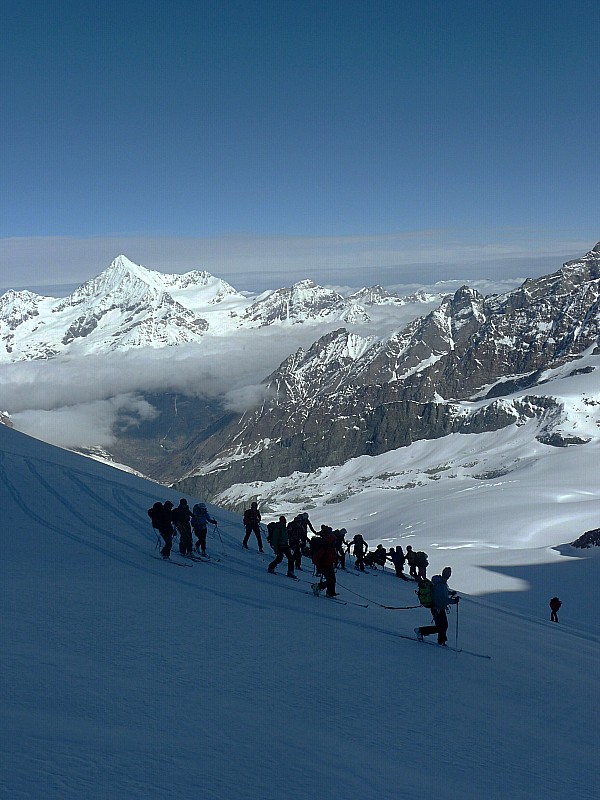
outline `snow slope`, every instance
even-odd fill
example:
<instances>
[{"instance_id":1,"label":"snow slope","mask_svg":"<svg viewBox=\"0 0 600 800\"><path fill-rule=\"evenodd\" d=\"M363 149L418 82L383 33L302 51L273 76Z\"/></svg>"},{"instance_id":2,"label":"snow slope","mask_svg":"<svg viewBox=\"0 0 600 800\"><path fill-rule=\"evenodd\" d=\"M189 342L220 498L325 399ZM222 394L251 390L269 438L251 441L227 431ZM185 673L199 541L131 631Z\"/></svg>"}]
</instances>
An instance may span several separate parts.
<instances>
[{"instance_id":1,"label":"snow slope","mask_svg":"<svg viewBox=\"0 0 600 800\"><path fill-rule=\"evenodd\" d=\"M596 749L598 686L596 679L600 637L584 620L568 617L571 597L597 604L598 552L580 551L578 576L561 564L564 611L559 626L546 621L534 606L515 614L487 599L464 597L459 607L459 654L398 637L429 621L425 609L389 610L382 606L415 606L413 587L388 571L370 574L338 573L340 598L369 606L343 605L309 595L310 568L307 562L299 583L267 574L265 561L256 551L242 551L240 518L213 507L221 534L209 536L209 551L221 560L182 568L153 559L156 541L145 511L157 499L176 498L170 491L104 465L51 447L0 425L0 500L4 514L0 623L3 643L0 795L11 799L128 800L156 798L226 800L341 798L348 800L449 798L583 800L596 797L600 777ZM509 517L512 511L503 492L487 488L488 510ZM526 580L538 580L548 567L522 570ZM312 512L313 523L329 522L325 508ZM455 642L457 616L450 615L450 641ZM548 522L559 507L550 506Z\"/></svg>"}]
</instances>

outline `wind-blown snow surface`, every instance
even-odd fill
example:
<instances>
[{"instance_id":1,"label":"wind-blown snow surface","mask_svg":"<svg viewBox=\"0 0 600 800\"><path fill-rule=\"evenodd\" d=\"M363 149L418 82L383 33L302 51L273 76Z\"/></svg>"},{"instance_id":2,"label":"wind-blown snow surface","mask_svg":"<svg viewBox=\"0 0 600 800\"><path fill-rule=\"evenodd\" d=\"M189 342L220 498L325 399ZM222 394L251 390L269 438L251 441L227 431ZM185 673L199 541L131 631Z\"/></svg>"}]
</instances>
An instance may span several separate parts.
<instances>
[{"instance_id":1,"label":"wind-blown snow surface","mask_svg":"<svg viewBox=\"0 0 600 800\"><path fill-rule=\"evenodd\" d=\"M491 655L491 660L398 638L429 619L426 609L388 610L381 606L415 606L413 586L390 573L338 574L340 599L368 604L368 608L334 603L305 593L311 578L307 561L299 583L266 573L266 561L254 550L241 550L241 519L214 507L220 534L209 536L209 551L221 561L180 567L153 559L156 541L145 511L155 500L175 495L142 479L52 447L0 426L0 500L3 511L3 570L0 623L3 643L0 795L12 798L132 800L136 798L302 800L311 797L354 799L445 796L510 800L596 798L600 774L596 750L599 636L581 620L571 620L569 608L575 596L597 607L598 552L580 551L580 569L562 582L564 616L559 626L541 618L537 607L519 615L466 596L460 604L459 645L471 652ZM509 516L511 509L489 488L489 508ZM455 642L457 617L450 616L450 642ZM526 574L538 578L544 567Z\"/></svg>"}]
</instances>

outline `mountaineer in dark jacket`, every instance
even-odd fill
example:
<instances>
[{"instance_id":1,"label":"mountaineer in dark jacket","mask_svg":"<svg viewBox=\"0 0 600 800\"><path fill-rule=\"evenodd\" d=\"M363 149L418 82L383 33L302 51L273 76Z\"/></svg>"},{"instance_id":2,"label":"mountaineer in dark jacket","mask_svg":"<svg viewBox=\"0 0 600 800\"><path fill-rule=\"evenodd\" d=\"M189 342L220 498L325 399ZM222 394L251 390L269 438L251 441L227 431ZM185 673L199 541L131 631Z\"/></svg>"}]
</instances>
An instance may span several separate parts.
<instances>
[{"instance_id":1,"label":"mountaineer in dark jacket","mask_svg":"<svg viewBox=\"0 0 600 800\"><path fill-rule=\"evenodd\" d=\"M414 564L416 568L417 574L417 580L420 581L426 579L427 567L429 563L427 554L422 551L417 551L414 555Z\"/></svg>"},{"instance_id":2,"label":"mountaineer in dark jacket","mask_svg":"<svg viewBox=\"0 0 600 800\"><path fill-rule=\"evenodd\" d=\"M405 561L405 556L403 550L401 546L397 546L396 548L390 548L388 557L392 562L394 566L397 577L404 579L403 569Z\"/></svg>"},{"instance_id":3,"label":"mountaineer in dark jacket","mask_svg":"<svg viewBox=\"0 0 600 800\"><path fill-rule=\"evenodd\" d=\"M320 543L314 548L312 557L317 573L321 575L320 582L312 585L313 592L317 595L325 587L327 597L333 597L337 596L336 585L335 565L337 561L336 537L332 529L328 526L322 525L318 534L310 541L315 543L315 539L320 539Z\"/></svg>"},{"instance_id":4,"label":"mountaineer in dark jacket","mask_svg":"<svg viewBox=\"0 0 600 800\"><path fill-rule=\"evenodd\" d=\"M304 530L299 514L292 521L287 524L287 528L288 544L292 553L294 564L296 569L302 571L302 539L304 534Z\"/></svg>"},{"instance_id":5,"label":"mountaineer in dark jacket","mask_svg":"<svg viewBox=\"0 0 600 800\"><path fill-rule=\"evenodd\" d=\"M251 534L254 533L257 540L259 552L264 552L263 547L260 528L261 515L256 502L252 502L250 508L244 511L243 520L246 530L245 536L243 542L243 547L248 550L248 542Z\"/></svg>"},{"instance_id":6,"label":"mountaineer in dark jacket","mask_svg":"<svg viewBox=\"0 0 600 800\"><path fill-rule=\"evenodd\" d=\"M562 604L559 598L554 597L549 601L549 606L551 610L551 621L559 622L557 614Z\"/></svg>"},{"instance_id":7,"label":"mountaineer in dark jacket","mask_svg":"<svg viewBox=\"0 0 600 800\"><path fill-rule=\"evenodd\" d=\"M364 571L365 565L365 560L364 562L365 555L368 551L368 545L364 540L361 534L357 534L353 537L352 541L347 544L347 549L349 553L352 546L355 559L355 568Z\"/></svg>"},{"instance_id":8,"label":"mountaineer in dark jacket","mask_svg":"<svg viewBox=\"0 0 600 800\"><path fill-rule=\"evenodd\" d=\"M405 557L409 567L409 575L416 580L417 578L417 570L415 560L415 553L413 550L411 545L407 545Z\"/></svg>"},{"instance_id":9,"label":"mountaineer in dark jacket","mask_svg":"<svg viewBox=\"0 0 600 800\"><path fill-rule=\"evenodd\" d=\"M271 526L270 544L275 553L275 559L268 565L268 573L274 573L276 566L283 561L285 555L288 561L288 566L287 573L288 577L295 577L293 555L288 543L287 522L285 516L280 516L278 522Z\"/></svg>"},{"instance_id":10,"label":"mountaineer in dark jacket","mask_svg":"<svg viewBox=\"0 0 600 800\"><path fill-rule=\"evenodd\" d=\"M348 544L344 539L348 529L342 528L333 531L336 538L337 566L344 571L346 569L345 562L345 554L344 547Z\"/></svg>"},{"instance_id":11,"label":"mountaineer in dark jacket","mask_svg":"<svg viewBox=\"0 0 600 800\"><path fill-rule=\"evenodd\" d=\"M179 534L179 550L180 554L186 556L192 554L193 544L190 520L192 516L192 511L190 510L186 499L182 498L178 506L173 509L172 516L173 522Z\"/></svg>"},{"instance_id":12,"label":"mountaineer in dark jacket","mask_svg":"<svg viewBox=\"0 0 600 800\"><path fill-rule=\"evenodd\" d=\"M157 530L164 541L164 545L160 552L164 559L169 559L172 546L173 531L171 515L171 510L172 504L169 503L169 507L157 501L147 513L151 520L153 528Z\"/></svg>"},{"instance_id":13,"label":"mountaineer in dark jacket","mask_svg":"<svg viewBox=\"0 0 600 800\"><path fill-rule=\"evenodd\" d=\"M424 636L436 633L438 634L438 645L442 646L446 646L448 625L447 612L447 607L452 604L458 604L459 599L455 592L449 590L447 582L451 574L451 567L445 567L442 571L441 575L434 575L431 580L431 613L434 621L434 625L418 627L414 629L418 639L422 641Z\"/></svg>"}]
</instances>

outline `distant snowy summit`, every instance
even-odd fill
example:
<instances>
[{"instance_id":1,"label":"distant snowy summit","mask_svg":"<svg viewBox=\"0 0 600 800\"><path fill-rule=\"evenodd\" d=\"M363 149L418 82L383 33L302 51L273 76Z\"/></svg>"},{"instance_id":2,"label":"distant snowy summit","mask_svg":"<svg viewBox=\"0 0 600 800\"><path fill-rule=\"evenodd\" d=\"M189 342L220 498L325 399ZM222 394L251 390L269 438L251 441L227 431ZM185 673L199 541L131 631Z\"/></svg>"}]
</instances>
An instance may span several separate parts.
<instances>
[{"instance_id":1,"label":"distant snowy summit","mask_svg":"<svg viewBox=\"0 0 600 800\"><path fill-rule=\"evenodd\" d=\"M265 326L277 323L299 323L335 317L340 320L368 322L369 318L363 307L332 290L319 286L310 280L303 280L288 288L279 289L262 295L243 312L242 319L247 322Z\"/></svg>"},{"instance_id":2,"label":"distant snowy summit","mask_svg":"<svg viewBox=\"0 0 600 800\"><path fill-rule=\"evenodd\" d=\"M49 358L67 352L78 354L129 349L135 347L157 347L199 341L208 328L207 321L174 298L169 288L178 287L180 281L204 289L207 304L228 293L236 294L232 287L206 273L190 273L186 275L164 275L137 265L120 255L104 272L79 287L66 298L45 297L28 292L8 292L0 298L0 360L13 361Z\"/></svg>"},{"instance_id":3,"label":"distant snowy summit","mask_svg":"<svg viewBox=\"0 0 600 800\"><path fill-rule=\"evenodd\" d=\"M166 274L145 268L120 255L99 275L83 284L65 298L46 297L27 291L9 291L0 297L0 362L47 359L63 354L81 355L139 348L158 348L202 341L205 335L227 335L243 328L255 328L276 325L317 324L330 321L352 324L369 323L366 305L421 303L432 302L429 296L402 298L376 286L347 297L307 280L300 281L291 287L269 291L257 296L242 294L225 281L205 271L193 271L182 274Z\"/></svg>"}]
</instances>

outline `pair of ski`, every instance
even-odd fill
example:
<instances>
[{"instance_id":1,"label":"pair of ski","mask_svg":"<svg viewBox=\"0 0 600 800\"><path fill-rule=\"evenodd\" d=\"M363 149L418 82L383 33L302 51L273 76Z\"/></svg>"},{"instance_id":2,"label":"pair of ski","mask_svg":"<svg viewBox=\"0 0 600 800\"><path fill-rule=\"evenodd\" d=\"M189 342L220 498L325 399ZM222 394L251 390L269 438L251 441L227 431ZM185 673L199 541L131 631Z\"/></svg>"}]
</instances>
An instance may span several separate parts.
<instances>
[{"instance_id":1,"label":"pair of ski","mask_svg":"<svg viewBox=\"0 0 600 800\"><path fill-rule=\"evenodd\" d=\"M428 641L424 639L419 639L415 636L404 635L397 633L392 633L391 635L408 640L414 641L418 643L435 647L441 650L448 650L456 653L460 653L484 659L491 660L491 656L475 652L461 648L456 648L448 644L444 647L442 647L433 641Z\"/></svg>"},{"instance_id":2,"label":"pair of ski","mask_svg":"<svg viewBox=\"0 0 600 800\"><path fill-rule=\"evenodd\" d=\"M206 562L218 562L221 560L218 558L214 558L210 556L193 553L182 557L193 561Z\"/></svg>"},{"instance_id":3,"label":"pair of ski","mask_svg":"<svg viewBox=\"0 0 600 800\"><path fill-rule=\"evenodd\" d=\"M343 605L353 605L365 608L369 606L351 601L340 600L337 596L333 597L314 592L311 588L311 591L304 592L307 594L324 597L329 600ZM278 575L281 577L285 577L296 582L300 582L300 580L297 576L293 575L288 575L283 573L279 573L275 571L271 572L267 571L273 575Z\"/></svg>"},{"instance_id":4,"label":"pair of ski","mask_svg":"<svg viewBox=\"0 0 600 800\"><path fill-rule=\"evenodd\" d=\"M173 559L170 557L164 558L164 556L151 554L151 557L157 560L174 565L182 567L191 567L194 565L191 563L185 563L185 562Z\"/></svg>"},{"instance_id":5,"label":"pair of ski","mask_svg":"<svg viewBox=\"0 0 600 800\"><path fill-rule=\"evenodd\" d=\"M216 562L220 561L220 559L212 559L209 557L203 557L194 555L182 556L180 557L185 560L173 559L172 557L164 558L161 556L152 554L152 557L158 560L166 562L177 566L186 567L193 567L193 561L210 563L211 561Z\"/></svg>"},{"instance_id":6,"label":"pair of ski","mask_svg":"<svg viewBox=\"0 0 600 800\"><path fill-rule=\"evenodd\" d=\"M358 607L367 608L369 604L362 604L354 601L344 600L340 600L337 596L333 596L321 593L321 590L316 590L312 587L310 592L306 592L306 594L312 594L317 597L323 597L328 600L341 604L346 605L350 604ZM313 587L319 585L317 584L313 584Z\"/></svg>"}]
</instances>

